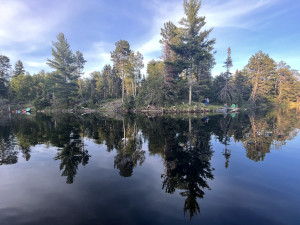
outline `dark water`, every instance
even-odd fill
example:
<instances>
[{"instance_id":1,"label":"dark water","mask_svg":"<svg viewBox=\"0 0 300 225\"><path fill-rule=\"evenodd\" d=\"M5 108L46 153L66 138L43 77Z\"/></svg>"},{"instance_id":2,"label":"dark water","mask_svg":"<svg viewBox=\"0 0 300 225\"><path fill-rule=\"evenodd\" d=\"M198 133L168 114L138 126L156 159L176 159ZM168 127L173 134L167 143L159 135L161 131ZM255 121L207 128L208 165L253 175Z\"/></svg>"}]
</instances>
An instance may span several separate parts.
<instances>
[{"instance_id":1,"label":"dark water","mask_svg":"<svg viewBox=\"0 0 300 225\"><path fill-rule=\"evenodd\" d=\"M238 114L203 117L149 117L142 115L110 118L97 115L53 115L16 116L0 119L0 224L163 224L300 224L300 117L295 111L277 111L259 114Z\"/></svg>"}]
</instances>

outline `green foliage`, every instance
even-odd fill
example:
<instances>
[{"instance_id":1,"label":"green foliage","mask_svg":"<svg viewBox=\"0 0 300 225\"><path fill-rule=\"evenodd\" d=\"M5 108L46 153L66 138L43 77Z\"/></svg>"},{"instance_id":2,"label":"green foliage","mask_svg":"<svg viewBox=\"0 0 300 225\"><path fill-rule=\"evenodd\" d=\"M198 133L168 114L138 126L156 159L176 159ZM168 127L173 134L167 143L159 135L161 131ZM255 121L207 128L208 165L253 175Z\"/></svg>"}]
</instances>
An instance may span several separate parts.
<instances>
[{"instance_id":1,"label":"green foliage","mask_svg":"<svg viewBox=\"0 0 300 225\"><path fill-rule=\"evenodd\" d=\"M277 69L275 87L276 96L277 96L275 101L277 104L281 104L285 102L297 102L297 100L299 100L300 93L299 84L300 83L299 79L296 78L299 77L299 73L297 71L293 71L286 63L281 61L277 65Z\"/></svg>"},{"instance_id":2,"label":"green foliage","mask_svg":"<svg viewBox=\"0 0 300 225\"><path fill-rule=\"evenodd\" d=\"M137 97L137 103L138 107L150 105L161 106L164 104L164 100L163 81L163 77L164 63L160 61L155 61L153 60L148 63L147 70L148 76L142 85L141 89Z\"/></svg>"},{"instance_id":3,"label":"green foliage","mask_svg":"<svg viewBox=\"0 0 300 225\"><path fill-rule=\"evenodd\" d=\"M250 99L251 90L249 78L245 70L241 71L239 71L237 70L233 79L234 93L234 97L233 102L237 103L237 104L241 105L248 101L249 97Z\"/></svg>"},{"instance_id":4,"label":"green foliage","mask_svg":"<svg viewBox=\"0 0 300 225\"><path fill-rule=\"evenodd\" d=\"M225 72L213 78L211 74L211 70L215 64L214 57L214 51L215 39L208 38L213 29L205 30L205 17L199 15L201 0L184 0L183 4L185 16L181 19L178 26L171 22L166 22L161 30L162 61L151 60L147 66L147 76L143 75L144 59L141 53L132 51L128 41L122 40L115 43L115 49L111 53L111 58L113 65L105 65L101 71L96 71L90 74L90 78L81 78L86 61L80 51L72 52L70 46L63 33L58 34L57 41L53 42L52 59L47 59L47 64L54 70L50 73L41 72L33 75L26 74L21 60L17 61L12 72L8 56L0 55L0 98L7 98L14 102L24 101L28 103L34 100L34 105L39 109L50 106L62 108L66 107L81 106L93 108L104 102L111 101L122 97L122 102L124 107L131 110L135 107L144 107L149 105L161 107L166 107L185 103L200 102L205 98L209 97L211 102L243 105L248 104L260 106L274 104L279 105L293 102L300 105L300 75L283 62L277 64L270 56L260 51L251 57L243 70L237 71L233 77L230 70L233 65L230 47L227 51L227 57L224 63ZM9 79L11 72L13 76Z\"/></svg>"},{"instance_id":5,"label":"green foliage","mask_svg":"<svg viewBox=\"0 0 300 225\"><path fill-rule=\"evenodd\" d=\"M116 47L114 51L112 52L111 53L111 59L113 62L117 72L117 74L121 77L122 81L122 102L124 102L125 84L125 76L128 75L130 69L129 65L130 55L131 51L130 46L128 42L124 40L121 40L115 43Z\"/></svg>"},{"instance_id":6,"label":"green foliage","mask_svg":"<svg viewBox=\"0 0 300 225\"><path fill-rule=\"evenodd\" d=\"M227 51L228 55L226 60L224 63L224 67L226 68L226 72L221 74L220 76L223 76L224 80L223 84L221 84L220 89L219 98L222 103L227 103L231 104L233 99L233 88L230 82L231 77L232 73L230 72L230 68L233 66L232 61L231 55L231 51L230 46Z\"/></svg>"},{"instance_id":7,"label":"green foliage","mask_svg":"<svg viewBox=\"0 0 300 225\"><path fill-rule=\"evenodd\" d=\"M54 92L56 96L62 103L66 103L68 105L73 104L77 101L78 97L78 79L80 75L84 65L85 61L82 54L78 50L75 55L74 55L70 49L70 46L65 37L63 33L60 33L57 37L58 42L53 42L52 54L54 58L52 59L48 59L47 63L51 68L55 69L55 75L53 76L53 80L55 84Z\"/></svg>"},{"instance_id":8,"label":"green foliage","mask_svg":"<svg viewBox=\"0 0 300 225\"><path fill-rule=\"evenodd\" d=\"M254 104L258 102L269 102L274 100L274 93L276 69L276 65L274 60L269 57L269 55L260 51L254 55L250 58L247 66L246 67L251 85L252 86L252 90L249 101Z\"/></svg>"},{"instance_id":9,"label":"green foliage","mask_svg":"<svg viewBox=\"0 0 300 225\"><path fill-rule=\"evenodd\" d=\"M144 66L143 61L143 55L139 52L135 53L131 50L128 42L124 40L121 40L115 43L116 47L115 49L111 54L111 59L113 62L114 70L114 74L118 75L121 79L122 83L122 102L124 102L125 92L127 96L131 95L135 98L137 94L137 90L140 85L142 74L141 76L141 71Z\"/></svg>"},{"instance_id":10,"label":"green foliage","mask_svg":"<svg viewBox=\"0 0 300 225\"><path fill-rule=\"evenodd\" d=\"M126 96L126 97L124 101L124 106L123 104L124 109L130 112L135 110L136 106L135 100L133 96L129 95L131 96Z\"/></svg>"},{"instance_id":11,"label":"green foliage","mask_svg":"<svg viewBox=\"0 0 300 225\"><path fill-rule=\"evenodd\" d=\"M45 108L50 106L51 105L49 101L50 100L44 99L40 99L38 98L33 101L33 106L38 110L45 109Z\"/></svg>"},{"instance_id":12,"label":"green foliage","mask_svg":"<svg viewBox=\"0 0 300 225\"><path fill-rule=\"evenodd\" d=\"M22 73L16 77L12 77L10 84L10 87L12 91L14 98L19 101L26 101L33 100L34 96L34 88L32 76L29 74L25 75Z\"/></svg>"},{"instance_id":13,"label":"green foliage","mask_svg":"<svg viewBox=\"0 0 300 225\"><path fill-rule=\"evenodd\" d=\"M1 55L0 56L0 97L5 97L7 96L8 86L8 79L10 74L9 74L11 66L10 64L10 60L7 56Z\"/></svg>"},{"instance_id":14,"label":"green foliage","mask_svg":"<svg viewBox=\"0 0 300 225\"><path fill-rule=\"evenodd\" d=\"M19 59L15 65L13 73L13 76L17 76L21 74L25 74L25 70L23 64L21 60L20 61Z\"/></svg>"},{"instance_id":15,"label":"green foliage","mask_svg":"<svg viewBox=\"0 0 300 225\"><path fill-rule=\"evenodd\" d=\"M182 67L182 72L184 69L184 73L188 81L189 91L189 104L191 104L192 97L193 93L193 87L198 85L203 79L201 76L202 72L209 72L214 64L213 47L215 43L215 39L208 39L209 34L211 33L212 29L207 30L203 30L205 23L205 17L198 16L198 12L200 8L201 1L195 0L184 0L184 7L185 17L179 22L182 27L178 28L180 32L179 36L181 41L177 44L172 44L171 48L178 56L177 60ZM206 75L207 79L210 77Z\"/></svg>"}]
</instances>

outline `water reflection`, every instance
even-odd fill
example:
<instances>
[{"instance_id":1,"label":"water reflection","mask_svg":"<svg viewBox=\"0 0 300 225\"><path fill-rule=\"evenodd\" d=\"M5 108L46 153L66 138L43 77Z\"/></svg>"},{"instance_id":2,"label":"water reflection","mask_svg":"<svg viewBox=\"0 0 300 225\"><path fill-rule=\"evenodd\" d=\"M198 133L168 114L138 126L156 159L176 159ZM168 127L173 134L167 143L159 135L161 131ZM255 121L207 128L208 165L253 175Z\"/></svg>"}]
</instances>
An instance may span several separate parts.
<instances>
[{"instance_id":1,"label":"water reflection","mask_svg":"<svg viewBox=\"0 0 300 225\"><path fill-rule=\"evenodd\" d=\"M163 184L162 188L168 193L173 194L176 189L180 190L180 195L185 198L184 210L184 214L189 213L190 220L195 215L201 211L196 198L203 198L205 188L210 189L207 183L207 179L213 179L212 169L210 163L213 152L210 143L210 131L204 128L203 125L198 123L198 120L193 120L189 119L187 128L184 123L182 127L173 127L177 125L171 123L166 129L170 132L166 132L165 139L164 160L165 172L162 176L163 180Z\"/></svg>"},{"instance_id":2,"label":"water reflection","mask_svg":"<svg viewBox=\"0 0 300 225\"><path fill-rule=\"evenodd\" d=\"M97 144L106 146L106 151L115 153L111 166L119 171L119 175L125 177L133 177L135 168L143 165L146 159L147 151L149 156L156 155L163 159L164 171L161 176L163 192L173 194L177 191L183 197L185 202L183 208L184 214L191 218L200 213L199 199L203 198L206 190L210 189L208 182L214 178L214 169L211 165L211 159L214 153L211 142L213 137L223 145L222 153L225 158L225 168L230 167L230 158L233 153L230 146L233 142L241 142L248 158L256 162L264 160L273 147L279 149L297 135L300 124L295 112L277 110L266 114L242 114L201 117L196 116L175 118L169 117L149 117L142 115L130 115L111 118L97 115L78 115L72 114L51 116L40 114L29 117L16 116L11 118L1 118L0 123L0 165L16 164L21 154L26 161L30 161L32 146L40 144L57 147L57 154L54 159L60 162L61 175L66 177L66 183L73 184L80 166L87 166L91 155L84 143L87 138L91 139Z\"/></svg>"},{"instance_id":3,"label":"water reflection","mask_svg":"<svg viewBox=\"0 0 300 225\"><path fill-rule=\"evenodd\" d=\"M142 165L145 160L145 152L142 148L143 140L142 142L142 137L141 133L138 133L138 129L136 124L134 120L129 121L125 125L125 119L123 119L123 132L122 145L120 145L120 148L117 148L117 154L115 157L114 162L114 166L119 170L119 174L124 177L128 177L132 176L133 173L133 169L137 166L138 162L140 166Z\"/></svg>"}]
</instances>

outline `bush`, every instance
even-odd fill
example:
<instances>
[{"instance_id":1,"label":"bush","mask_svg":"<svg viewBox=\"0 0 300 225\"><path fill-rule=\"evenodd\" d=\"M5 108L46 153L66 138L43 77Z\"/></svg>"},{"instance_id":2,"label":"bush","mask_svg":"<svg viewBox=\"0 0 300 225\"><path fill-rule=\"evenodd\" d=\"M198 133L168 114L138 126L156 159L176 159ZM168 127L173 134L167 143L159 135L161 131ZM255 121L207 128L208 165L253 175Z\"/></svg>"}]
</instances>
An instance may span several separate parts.
<instances>
[{"instance_id":1,"label":"bush","mask_svg":"<svg viewBox=\"0 0 300 225\"><path fill-rule=\"evenodd\" d=\"M39 110L43 109L51 105L49 100L43 98L41 99L38 98L33 101L33 106L38 110Z\"/></svg>"},{"instance_id":2,"label":"bush","mask_svg":"<svg viewBox=\"0 0 300 225\"><path fill-rule=\"evenodd\" d=\"M135 98L134 100L133 96L127 96L124 100L124 109L128 111L134 111L136 106L135 105Z\"/></svg>"}]
</instances>

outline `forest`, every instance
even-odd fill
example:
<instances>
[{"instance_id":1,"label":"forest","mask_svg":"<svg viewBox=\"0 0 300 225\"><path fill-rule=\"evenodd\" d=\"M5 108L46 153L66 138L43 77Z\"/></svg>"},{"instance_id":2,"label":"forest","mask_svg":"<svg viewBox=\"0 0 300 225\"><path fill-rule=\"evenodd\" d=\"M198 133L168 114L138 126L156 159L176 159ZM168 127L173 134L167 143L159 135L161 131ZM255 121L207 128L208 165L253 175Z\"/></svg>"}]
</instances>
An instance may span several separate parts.
<instances>
[{"instance_id":1,"label":"forest","mask_svg":"<svg viewBox=\"0 0 300 225\"><path fill-rule=\"evenodd\" d=\"M73 52L64 34L60 32L57 36L57 40L53 42L52 55L45 63L53 70L47 73L43 70L36 74L32 74L24 68L23 62L19 59L13 67L8 56L0 55L0 105L17 104L29 104L38 110L45 109L67 109L84 107L98 109L104 102L119 101L123 108L129 110L139 109L151 106L158 107L166 107L181 104L191 105L201 103L206 97L214 104L237 104L242 107L247 106L259 107L264 106L277 106L285 104L300 104L300 76L298 71L294 70L284 62L275 62L268 54L261 51L254 53L242 70L231 71L235 61L231 56L231 47L227 48L227 55L224 55L224 71L217 76L212 76L212 69L215 64L214 56L215 52L214 47L216 40L210 36L213 29L205 29L205 17L199 15L201 0L184 0L183 4L185 15L179 22L178 26L173 22L167 21L161 29L161 37L160 44L162 48L161 60L151 60L146 67L146 74L142 73L144 67L143 54L132 50L128 41L122 40L115 43L115 48L111 52L111 65L105 65L102 70L92 72L89 77L82 76L86 60L80 51Z\"/></svg>"}]
</instances>

